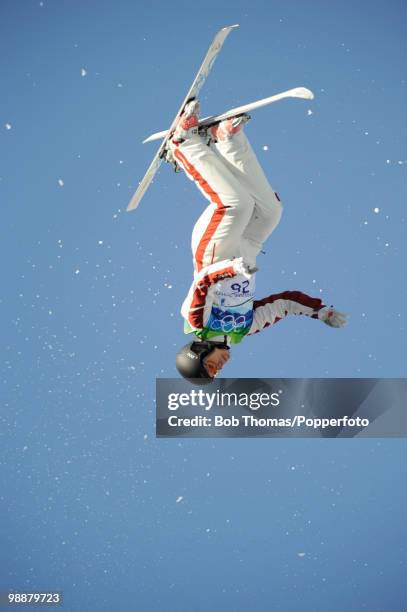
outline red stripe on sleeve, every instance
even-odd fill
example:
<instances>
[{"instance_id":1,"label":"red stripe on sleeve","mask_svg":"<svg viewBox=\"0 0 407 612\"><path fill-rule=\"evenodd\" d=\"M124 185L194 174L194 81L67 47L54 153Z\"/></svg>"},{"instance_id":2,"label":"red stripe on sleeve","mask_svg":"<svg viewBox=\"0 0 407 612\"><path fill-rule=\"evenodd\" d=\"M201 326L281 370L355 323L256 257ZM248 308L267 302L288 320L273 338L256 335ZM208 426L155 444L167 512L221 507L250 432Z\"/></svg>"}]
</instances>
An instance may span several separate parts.
<instances>
[{"instance_id":1,"label":"red stripe on sleeve","mask_svg":"<svg viewBox=\"0 0 407 612\"><path fill-rule=\"evenodd\" d=\"M253 304L253 309L273 303L278 300L290 300L295 302L299 304L310 308L315 311L319 311L323 306L323 302L318 298L313 298L304 293L297 291L286 291L281 293L272 295L261 300L255 300Z\"/></svg>"},{"instance_id":2,"label":"red stripe on sleeve","mask_svg":"<svg viewBox=\"0 0 407 612\"><path fill-rule=\"evenodd\" d=\"M189 307L188 321L195 329L202 329L204 326L203 318L204 314L204 309L209 288L213 284L225 278L234 277L235 272L232 266L229 266L212 273L205 275L203 278L199 280L192 297L191 303Z\"/></svg>"}]
</instances>

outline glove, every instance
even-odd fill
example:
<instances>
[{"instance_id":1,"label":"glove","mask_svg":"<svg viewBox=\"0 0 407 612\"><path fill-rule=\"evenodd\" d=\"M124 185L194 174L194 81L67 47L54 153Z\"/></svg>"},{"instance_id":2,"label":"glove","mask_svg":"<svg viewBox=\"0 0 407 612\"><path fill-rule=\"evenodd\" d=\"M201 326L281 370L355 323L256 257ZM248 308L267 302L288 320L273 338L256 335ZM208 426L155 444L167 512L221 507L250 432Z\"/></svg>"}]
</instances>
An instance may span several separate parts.
<instances>
[{"instance_id":1,"label":"glove","mask_svg":"<svg viewBox=\"0 0 407 612\"><path fill-rule=\"evenodd\" d=\"M246 279L250 279L253 274L259 270L255 267L251 268L244 262L242 257L238 258L233 259L233 267L236 274L240 274L244 276Z\"/></svg>"},{"instance_id":2,"label":"glove","mask_svg":"<svg viewBox=\"0 0 407 612\"><path fill-rule=\"evenodd\" d=\"M347 315L336 310L332 307L325 307L318 312L318 318L326 324L331 327L338 328L345 326L347 323Z\"/></svg>"}]
</instances>

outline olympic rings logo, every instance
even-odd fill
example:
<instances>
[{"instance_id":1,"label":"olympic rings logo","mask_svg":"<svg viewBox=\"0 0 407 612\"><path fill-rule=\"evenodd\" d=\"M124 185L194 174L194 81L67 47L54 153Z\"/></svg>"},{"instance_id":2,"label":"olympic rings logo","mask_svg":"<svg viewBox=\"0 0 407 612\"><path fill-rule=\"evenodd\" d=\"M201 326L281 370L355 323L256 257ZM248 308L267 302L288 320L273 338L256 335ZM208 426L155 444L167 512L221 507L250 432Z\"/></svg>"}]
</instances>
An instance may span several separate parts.
<instances>
[{"instance_id":1,"label":"olympic rings logo","mask_svg":"<svg viewBox=\"0 0 407 612\"><path fill-rule=\"evenodd\" d=\"M218 318L213 320L209 322L209 328L214 331L220 331L226 333L234 331L238 331L243 329L248 326L249 326L250 322L245 315L239 315L236 317L232 314L226 314L222 318Z\"/></svg>"}]
</instances>

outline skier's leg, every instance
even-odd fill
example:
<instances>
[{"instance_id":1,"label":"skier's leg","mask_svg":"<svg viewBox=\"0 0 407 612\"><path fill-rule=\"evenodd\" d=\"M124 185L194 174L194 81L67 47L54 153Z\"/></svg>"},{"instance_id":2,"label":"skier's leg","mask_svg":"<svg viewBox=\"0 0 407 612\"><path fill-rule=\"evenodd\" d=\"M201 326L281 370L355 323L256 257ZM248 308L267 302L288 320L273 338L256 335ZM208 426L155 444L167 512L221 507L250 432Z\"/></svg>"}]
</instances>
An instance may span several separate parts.
<instances>
[{"instance_id":1,"label":"skier's leg","mask_svg":"<svg viewBox=\"0 0 407 612\"><path fill-rule=\"evenodd\" d=\"M247 138L241 129L235 133L223 133L222 139L222 123L218 131L218 140L215 146L217 154L221 157L224 163L255 200L255 207L251 219L244 232L245 244L244 248L248 253L246 258L252 266L252 261L261 249L264 242L279 223L282 212L282 207L278 196L274 191L267 179Z\"/></svg>"},{"instance_id":2,"label":"skier's leg","mask_svg":"<svg viewBox=\"0 0 407 612\"><path fill-rule=\"evenodd\" d=\"M198 188L210 203L195 225L192 236L192 246L195 270L199 272L203 267L224 259L243 256L241 249L242 236L253 214L254 206L254 200L219 156L206 143L199 135L194 135L180 143L171 142L169 146L176 161L190 179L194 181Z\"/></svg>"}]
</instances>

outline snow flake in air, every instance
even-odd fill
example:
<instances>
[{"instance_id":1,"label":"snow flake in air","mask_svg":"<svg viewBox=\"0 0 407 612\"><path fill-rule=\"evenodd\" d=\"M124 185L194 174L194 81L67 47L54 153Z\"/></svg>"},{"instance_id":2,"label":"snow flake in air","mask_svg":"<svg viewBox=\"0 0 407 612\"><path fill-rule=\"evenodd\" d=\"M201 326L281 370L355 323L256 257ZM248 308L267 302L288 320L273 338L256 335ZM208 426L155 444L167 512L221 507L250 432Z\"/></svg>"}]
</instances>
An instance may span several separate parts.
<instances>
[{"instance_id":1,"label":"snow flake in air","mask_svg":"<svg viewBox=\"0 0 407 612\"><path fill-rule=\"evenodd\" d=\"M306 553L304 552L299 552L298 551L297 556L301 558L304 557Z\"/></svg>"},{"instance_id":2,"label":"snow flake in air","mask_svg":"<svg viewBox=\"0 0 407 612\"><path fill-rule=\"evenodd\" d=\"M84 77L87 75L87 70L85 68L81 68L81 76Z\"/></svg>"},{"instance_id":3,"label":"snow flake in air","mask_svg":"<svg viewBox=\"0 0 407 612\"><path fill-rule=\"evenodd\" d=\"M76 274L74 275L78 275L80 272L79 268L78 270L77 268L74 273Z\"/></svg>"},{"instance_id":4,"label":"snow flake in air","mask_svg":"<svg viewBox=\"0 0 407 612\"><path fill-rule=\"evenodd\" d=\"M268 151L269 149L268 145L264 145L263 148L264 151Z\"/></svg>"},{"instance_id":5,"label":"snow flake in air","mask_svg":"<svg viewBox=\"0 0 407 612\"><path fill-rule=\"evenodd\" d=\"M62 179L58 179L58 185L61 187L65 186L64 185L64 181Z\"/></svg>"},{"instance_id":6,"label":"snow flake in air","mask_svg":"<svg viewBox=\"0 0 407 612\"><path fill-rule=\"evenodd\" d=\"M176 500L176 503L180 503L183 499L183 496L178 496Z\"/></svg>"},{"instance_id":7,"label":"snow flake in air","mask_svg":"<svg viewBox=\"0 0 407 612\"><path fill-rule=\"evenodd\" d=\"M381 210L377 207L376 207L373 209L374 213L378 214L380 211Z\"/></svg>"},{"instance_id":8,"label":"snow flake in air","mask_svg":"<svg viewBox=\"0 0 407 612\"><path fill-rule=\"evenodd\" d=\"M5 129L7 130L11 130L12 129L12 125L10 123L6 123L5 125Z\"/></svg>"},{"instance_id":9,"label":"snow flake in air","mask_svg":"<svg viewBox=\"0 0 407 612\"><path fill-rule=\"evenodd\" d=\"M313 111L310 109L307 110L307 115L310 116L313 114Z\"/></svg>"}]
</instances>

